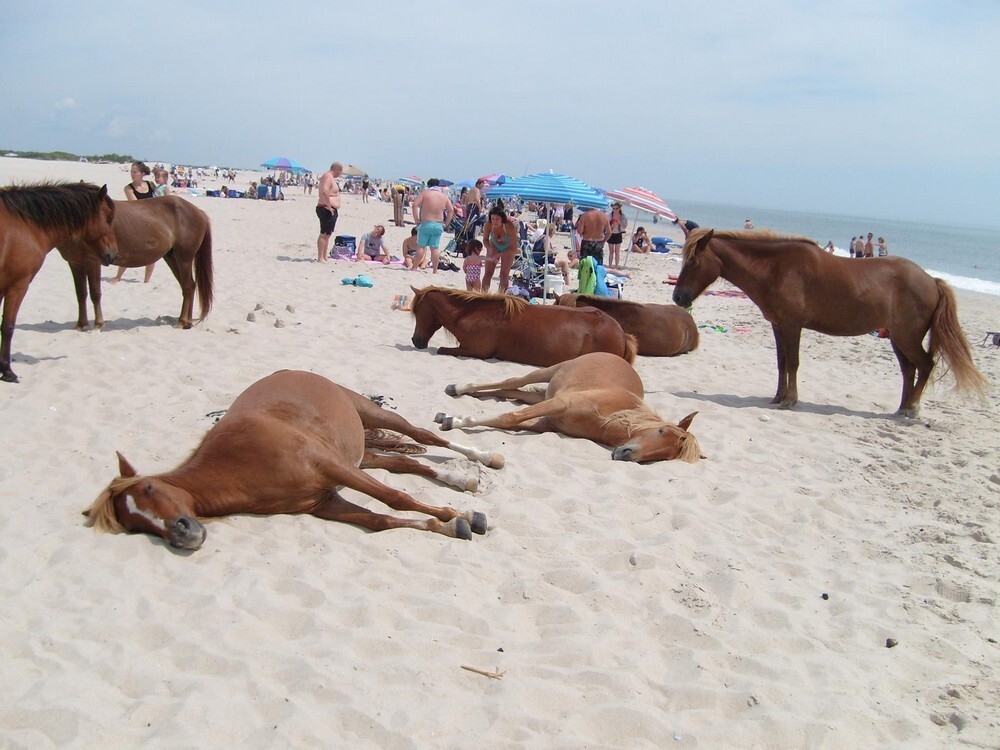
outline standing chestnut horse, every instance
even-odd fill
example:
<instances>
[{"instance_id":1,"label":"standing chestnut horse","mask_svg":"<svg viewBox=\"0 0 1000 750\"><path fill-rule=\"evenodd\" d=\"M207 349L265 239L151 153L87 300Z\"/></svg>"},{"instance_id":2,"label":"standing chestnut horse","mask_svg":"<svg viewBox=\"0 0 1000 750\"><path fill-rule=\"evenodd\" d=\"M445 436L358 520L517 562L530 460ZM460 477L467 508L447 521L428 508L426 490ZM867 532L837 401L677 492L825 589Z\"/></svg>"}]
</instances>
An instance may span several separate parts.
<instances>
[{"instance_id":1,"label":"standing chestnut horse","mask_svg":"<svg viewBox=\"0 0 1000 750\"><path fill-rule=\"evenodd\" d=\"M18 311L31 281L40 269L47 254L53 247L72 238L84 239L89 245L88 253L105 265L112 263L118 255L112 225L116 204L107 196L107 186L100 187L87 183L41 183L33 185L0 187L0 299L3 303L2 324L0 328L0 380L17 383L17 377L11 368L11 342Z\"/></svg>"},{"instance_id":2,"label":"standing chestnut horse","mask_svg":"<svg viewBox=\"0 0 1000 750\"><path fill-rule=\"evenodd\" d=\"M743 290L772 325L777 350L778 386L773 402L789 408L797 403L797 375L801 329L806 328L830 335L854 336L885 328L902 371L903 385L898 415L917 417L922 392L937 360L943 357L946 367L953 371L958 390L984 393L989 384L973 363L970 348L960 326L953 292L943 280L933 278L917 265L901 256L854 260L829 255L807 238L787 237L759 231L717 231L697 228L689 234L683 250L684 261L673 295L674 302L685 308L720 276ZM930 332L928 350L923 349L923 339Z\"/></svg>"},{"instance_id":3,"label":"standing chestnut horse","mask_svg":"<svg viewBox=\"0 0 1000 750\"><path fill-rule=\"evenodd\" d=\"M573 307L594 307L605 312L617 321L625 332L636 337L638 344L638 354L644 356L674 356L690 352L696 349L699 343L698 327L693 317L685 309L675 305L641 303L609 297L571 293L560 295L557 300L557 305Z\"/></svg>"},{"instance_id":4,"label":"standing chestnut horse","mask_svg":"<svg viewBox=\"0 0 1000 750\"><path fill-rule=\"evenodd\" d=\"M450 443L434 433L412 425L398 415L373 404L369 399L315 374L301 371L279 371L258 381L241 394L186 461L168 473L141 477L119 452L119 474L84 513L99 530L114 532L141 532L159 536L176 548L199 549L207 535L197 517L215 517L236 514L311 514L319 518L354 524L375 531L405 526L463 539L486 532L486 518L482 513L429 506L372 478L360 469L381 468L391 472L419 474L468 491L476 490L477 479L427 466L403 455L389 456L373 453L369 448L393 452L420 452L386 431L401 433L425 445L444 446L497 469L503 466L503 456ZM337 490L343 486L374 497L394 509L429 514L433 519L415 521L377 513L343 499Z\"/></svg>"},{"instance_id":5,"label":"standing chestnut horse","mask_svg":"<svg viewBox=\"0 0 1000 750\"><path fill-rule=\"evenodd\" d=\"M522 299L508 295L492 295L439 287L429 287L419 290L411 287L415 293L411 304L416 326L411 341L417 349L424 349L436 331L442 326L458 339L459 347L439 347L437 353L486 359L491 358L540 366L550 366L590 352L600 351L612 353L634 363L637 349L636 338L625 333L617 322L596 308L578 309L555 306L533 305Z\"/></svg>"},{"instance_id":6,"label":"standing chestnut horse","mask_svg":"<svg viewBox=\"0 0 1000 750\"><path fill-rule=\"evenodd\" d=\"M200 319L204 319L212 307L213 295L212 239L209 218L204 212L186 200L175 195L149 200L115 202L116 211L113 225L119 253L117 264L131 268L145 266L163 257L182 289L182 305L176 328L192 328L194 295L197 289L200 307ZM100 330L105 323L101 306L100 267L94 259L86 242L74 239L60 244L58 248L61 255L69 264L72 273L78 304L77 330L85 330L88 325L86 302L88 284L95 315L95 328Z\"/></svg>"},{"instance_id":7,"label":"standing chestnut horse","mask_svg":"<svg viewBox=\"0 0 1000 750\"><path fill-rule=\"evenodd\" d=\"M435 418L443 430L476 426L486 426L509 430L522 429L541 433L550 431L613 446L612 460L643 462L679 459L691 463L697 462L701 456L697 439L687 431L697 412L688 415L677 425L666 422L644 403L644 391L641 379L631 366L621 358L607 353L595 352L519 377L488 384L448 385L445 392L453 396L473 394L479 397L517 400L532 405L521 410L492 417L454 417L439 413ZM521 386L535 383L548 383L545 390L520 390Z\"/></svg>"}]
</instances>

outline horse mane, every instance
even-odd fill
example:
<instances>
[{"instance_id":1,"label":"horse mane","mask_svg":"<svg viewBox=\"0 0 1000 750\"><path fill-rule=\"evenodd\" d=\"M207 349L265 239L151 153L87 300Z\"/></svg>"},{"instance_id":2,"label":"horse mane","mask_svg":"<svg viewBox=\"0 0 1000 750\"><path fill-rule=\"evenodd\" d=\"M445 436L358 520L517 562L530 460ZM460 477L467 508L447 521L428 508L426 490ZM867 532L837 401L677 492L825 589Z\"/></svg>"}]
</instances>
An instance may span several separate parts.
<instances>
[{"instance_id":1,"label":"horse mane","mask_svg":"<svg viewBox=\"0 0 1000 750\"><path fill-rule=\"evenodd\" d=\"M733 241L748 242L802 241L818 247L813 239L803 236L775 232L767 229L751 230L711 230L707 228L697 228L690 233L683 248L682 260L687 261L693 256L698 246L698 242L709 231L713 232L713 239L721 239Z\"/></svg>"},{"instance_id":2,"label":"horse mane","mask_svg":"<svg viewBox=\"0 0 1000 750\"><path fill-rule=\"evenodd\" d=\"M499 301L503 303L504 319L511 319L520 314L530 303L523 299L512 295L491 294L445 287L431 286L419 290L414 296L411 307L414 313L426 294L435 291L439 292L452 299L462 302L474 302L478 301L493 302Z\"/></svg>"},{"instance_id":3,"label":"horse mane","mask_svg":"<svg viewBox=\"0 0 1000 750\"><path fill-rule=\"evenodd\" d=\"M0 202L8 213L21 220L35 225L45 230L75 232L86 226L99 206L98 198L101 188L91 183L53 182L39 182L0 188ZM114 208L113 201L106 197L106 201Z\"/></svg>"},{"instance_id":4,"label":"horse mane","mask_svg":"<svg viewBox=\"0 0 1000 750\"><path fill-rule=\"evenodd\" d=\"M119 476L114 478L95 500L88 509L83 511L83 515L87 517L85 525L94 527L99 531L110 533L123 533L124 529L116 516L112 499L117 495L146 478L142 476L125 477Z\"/></svg>"},{"instance_id":5,"label":"horse mane","mask_svg":"<svg viewBox=\"0 0 1000 750\"><path fill-rule=\"evenodd\" d=\"M602 420L601 426L605 427L613 422L618 422L626 430L626 434L630 437L635 431L662 426L667 422L654 411L643 403L640 406L615 412ZM700 446L695 436L690 431L684 431L686 435L677 459L689 463L696 463L702 456Z\"/></svg>"}]
</instances>

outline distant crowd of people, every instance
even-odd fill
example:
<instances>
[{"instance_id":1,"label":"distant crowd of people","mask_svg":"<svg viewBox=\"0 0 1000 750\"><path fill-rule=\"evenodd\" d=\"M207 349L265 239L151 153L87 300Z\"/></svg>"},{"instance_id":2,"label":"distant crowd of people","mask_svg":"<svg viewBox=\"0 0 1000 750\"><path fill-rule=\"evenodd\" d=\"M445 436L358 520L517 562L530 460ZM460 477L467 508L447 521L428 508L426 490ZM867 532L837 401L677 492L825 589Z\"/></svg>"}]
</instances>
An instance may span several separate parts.
<instances>
[{"instance_id":1,"label":"distant crowd of people","mask_svg":"<svg viewBox=\"0 0 1000 750\"><path fill-rule=\"evenodd\" d=\"M877 242L873 242L873 233L869 232L866 237L863 235L852 237L849 246L849 253L851 258L862 258L883 257L889 256L888 249L885 241L883 237L878 237Z\"/></svg>"}]
</instances>

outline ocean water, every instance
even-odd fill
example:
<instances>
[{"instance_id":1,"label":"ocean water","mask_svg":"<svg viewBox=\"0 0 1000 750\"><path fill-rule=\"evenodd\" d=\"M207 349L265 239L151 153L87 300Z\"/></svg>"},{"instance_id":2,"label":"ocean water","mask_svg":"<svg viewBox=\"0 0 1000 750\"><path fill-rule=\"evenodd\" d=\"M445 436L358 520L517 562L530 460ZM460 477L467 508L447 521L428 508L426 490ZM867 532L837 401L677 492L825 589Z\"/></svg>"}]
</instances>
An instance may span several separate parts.
<instances>
[{"instance_id":1,"label":"ocean water","mask_svg":"<svg viewBox=\"0 0 1000 750\"><path fill-rule=\"evenodd\" d=\"M884 237L890 254L909 258L934 276L940 277L956 288L1000 296L1000 229L921 223L747 207L743 206L676 200L670 200L669 204L679 216L693 220L702 226L723 229L742 229L745 218L751 218L755 228L806 236L815 240L822 246L831 240L845 256L851 237L872 232L875 238ZM640 215L640 221L648 222L649 218Z\"/></svg>"}]
</instances>

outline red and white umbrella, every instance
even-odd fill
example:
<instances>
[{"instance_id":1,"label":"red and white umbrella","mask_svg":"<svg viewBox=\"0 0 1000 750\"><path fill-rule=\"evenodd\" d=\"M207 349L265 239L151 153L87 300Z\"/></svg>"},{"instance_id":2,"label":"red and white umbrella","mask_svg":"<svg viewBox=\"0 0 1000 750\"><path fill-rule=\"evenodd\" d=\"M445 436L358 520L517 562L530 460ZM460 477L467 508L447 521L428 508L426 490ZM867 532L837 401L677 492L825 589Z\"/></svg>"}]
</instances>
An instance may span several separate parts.
<instances>
[{"instance_id":1,"label":"red and white umbrella","mask_svg":"<svg viewBox=\"0 0 1000 750\"><path fill-rule=\"evenodd\" d=\"M675 214L665 201L653 192L641 187L627 187L616 190L605 192L606 197L614 201L625 203L637 209L668 218L672 221L677 218Z\"/></svg>"}]
</instances>

